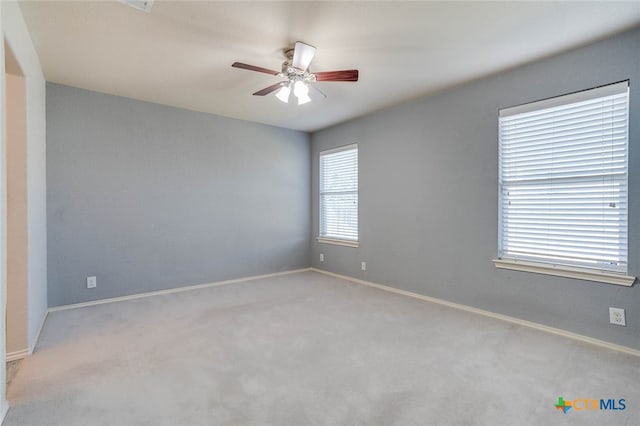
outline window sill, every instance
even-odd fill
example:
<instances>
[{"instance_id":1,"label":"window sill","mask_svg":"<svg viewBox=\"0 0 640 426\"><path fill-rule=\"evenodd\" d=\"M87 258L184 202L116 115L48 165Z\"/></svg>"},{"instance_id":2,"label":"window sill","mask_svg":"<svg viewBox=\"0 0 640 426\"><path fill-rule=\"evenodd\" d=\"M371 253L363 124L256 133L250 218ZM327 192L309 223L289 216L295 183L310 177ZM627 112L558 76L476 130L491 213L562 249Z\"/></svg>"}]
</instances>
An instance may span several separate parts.
<instances>
[{"instance_id":1,"label":"window sill","mask_svg":"<svg viewBox=\"0 0 640 426\"><path fill-rule=\"evenodd\" d=\"M337 245L356 248L359 247L359 242L357 241L346 240L317 237L317 242L322 243Z\"/></svg>"},{"instance_id":2,"label":"window sill","mask_svg":"<svg viewBox=\"0 0 640 426\"><path fill-rule=\"evenodd\" d=\"M536 273L571 278L593 281L630 287L632 286L636 278L613 272L595 270L573 267L562 265L547 264L535 262L510 259L493 259L496 268Z\"/></svg>"}]
</instances>

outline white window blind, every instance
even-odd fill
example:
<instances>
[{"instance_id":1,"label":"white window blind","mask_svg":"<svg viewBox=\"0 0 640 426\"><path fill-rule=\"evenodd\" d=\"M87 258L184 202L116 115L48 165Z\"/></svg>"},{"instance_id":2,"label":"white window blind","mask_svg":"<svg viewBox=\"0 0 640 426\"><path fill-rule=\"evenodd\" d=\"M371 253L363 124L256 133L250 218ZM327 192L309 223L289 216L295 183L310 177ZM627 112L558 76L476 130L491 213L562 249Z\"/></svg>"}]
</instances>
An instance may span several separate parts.
<instances>
[{"instance_id":1,"label":"white window blind","mask_svg":"<svg viewBox=\"0 0 640 426\"><path fill-rule=\"evenodd\" d=\"M499 208L500 212L499 235L499 258L515 259L627 273L627 234L628 130L628 81L586 91L499 111Z\"/></svg>"},{"instance_id":2,"label":"white window blind","mask_svg":"<svg viewBox=\"0 0 640 426\"><path fill-rule=\"evenodd\" d=\"M320 184L319 188L320 198L320 228L319 233L321 238L354 241L358 241L358 152L357 145L351 145L332 150L320 152Z\"/></svg>"}]
</instances>

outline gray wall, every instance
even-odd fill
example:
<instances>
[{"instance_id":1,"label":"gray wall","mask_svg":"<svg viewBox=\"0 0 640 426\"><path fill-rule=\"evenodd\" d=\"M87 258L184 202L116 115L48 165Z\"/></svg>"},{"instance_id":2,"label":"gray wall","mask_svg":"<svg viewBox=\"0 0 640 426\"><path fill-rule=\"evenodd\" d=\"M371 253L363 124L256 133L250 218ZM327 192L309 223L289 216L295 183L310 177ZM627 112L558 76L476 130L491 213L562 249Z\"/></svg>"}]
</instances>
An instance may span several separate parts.
<instances>
[{"instance_id":1,"label":"gray wall","mask_svg":"<svg viewBox=\"0 0 640 426\"><path fill-rule=\"evenodd\" d=\"M309 134L142 102L48 83L47 100L48 302L50 307L157 290L301 268L309 266L310 212L310 149ZM97 289L86 289L86 276L97 275Z\"/></svg>"},{"instance_id":2,"label":"gray wall","mask_svg":"<svg viewBox=\"0 0 640 426\"><path fill-rule=\"evenodd\" d=\"M350 143L359 143L360 248L350 248L312 242L312 263L314 267L528 320L639 349L640 345L640 283L628 288L619 286L512 271L497 270L492 263L497 251L498 188L497 183L497 119L498 109L627 79L631 79L629 275L640 275L640 60L640 29L607 40L425 98L317 132L312 135L312 236L318 236L318 151ZM608 324L609 305L627 309L627 328ZM360 271L360 261L367 261L367 272ZM325 262L319 263L319 253L325 253Z\"/></svg>"}]
</instances>

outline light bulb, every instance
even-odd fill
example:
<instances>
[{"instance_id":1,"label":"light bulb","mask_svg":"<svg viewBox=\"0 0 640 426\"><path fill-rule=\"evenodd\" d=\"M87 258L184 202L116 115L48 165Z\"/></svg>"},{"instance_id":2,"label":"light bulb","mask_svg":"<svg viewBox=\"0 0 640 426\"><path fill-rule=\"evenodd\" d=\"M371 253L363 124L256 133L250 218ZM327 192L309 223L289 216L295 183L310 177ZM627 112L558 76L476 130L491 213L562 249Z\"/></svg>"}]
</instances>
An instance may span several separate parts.
<instances>
[{"instance_id":1,"label":"light bulb","mask_svg":"<svg viewBox=\"0 0 640 426\"><path fill-rule=\"evenodd\" d=\"M307 103L311 101L310 97L306 94L304 94L302 95L297 97L298 101L298 105L306 104Z\"/></svg>"},{"instance_id":2,"label":"light bulb","mask_svg":"<svg viewBox=\"0 0 640 426\"><path fill-rule=\"evenodd\" d=\"M308 87L304 82L299 80L295 82L294 89L294 93L298 100L298 105L301 105L310 102L311 100L308 95L309 88Z\"/></svg>"},{"instance_id":3,"label":"light bulb","mask_svg":"<svg viewBox=\"0 0 640 426\"><path fill-rule=\"evenodd\" d=\"M294 93L297 97L308 94L308 88L304 82L300 80L299 80L295 82L294 89Z\"/></svg>"},{"instance_id":4,"label":"light bulb","mask_svg":"<svg viewBox=\"0 0 640 426\"><path fill-rule=\"evenodd\" d=\"M287 86L282 86L276 94L276 97L280 100L285 103L288 103L289 96L291 91L289 87Z\"/></svg>"}]
</instances>

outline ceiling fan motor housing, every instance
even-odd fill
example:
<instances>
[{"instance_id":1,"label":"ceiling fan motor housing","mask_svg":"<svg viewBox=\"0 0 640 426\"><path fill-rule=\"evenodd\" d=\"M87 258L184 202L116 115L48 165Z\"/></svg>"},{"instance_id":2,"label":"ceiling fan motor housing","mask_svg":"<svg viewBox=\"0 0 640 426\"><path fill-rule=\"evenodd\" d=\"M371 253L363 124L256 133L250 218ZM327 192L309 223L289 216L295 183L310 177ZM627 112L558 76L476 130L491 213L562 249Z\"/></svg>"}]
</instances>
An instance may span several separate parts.
<instances>
[{"instance_id":1,"label":"ceiling fan motor housing","mask_svg":"<svg viewBox=\"0 0 640 426\"><path fill-rule=\"evenodd\" d=\"M292 47L288 47L282 50L286 59L282 64L280 72L258 66L237 62L233 62L232 67L239 68L264 73L285 78L285 80L253 93L256 96L264 96L277 90L283 94L286 87L290 92L295 85L301 94L296 93L297 97L307 98L308 89L312 89L314 93L326 97L321 91L312 85L306 84L311 82L322 81L358 81L358 69L349 70L333 71L313 73L309 71L309 66L314 56L316 51L315 47L299 41ZM304 103L309 102L306 99Z\"/></svg>"},{"instance_id":2,"label":"ceiling fan motor housing","mask_svg":"<svg viewBox=\"0 0 640 426\"><path fill-rule=\"evenodd\" d=\"M283 53L287 59L282 63L282 69L281 76L286 78L290 81L294 81L301 80L308 82L316 81L315 74L311 73L307 70L302 70L293 66L293 59L295 48L293 47L288 47L283 49Z\"/></svg>"}]
</instances>

